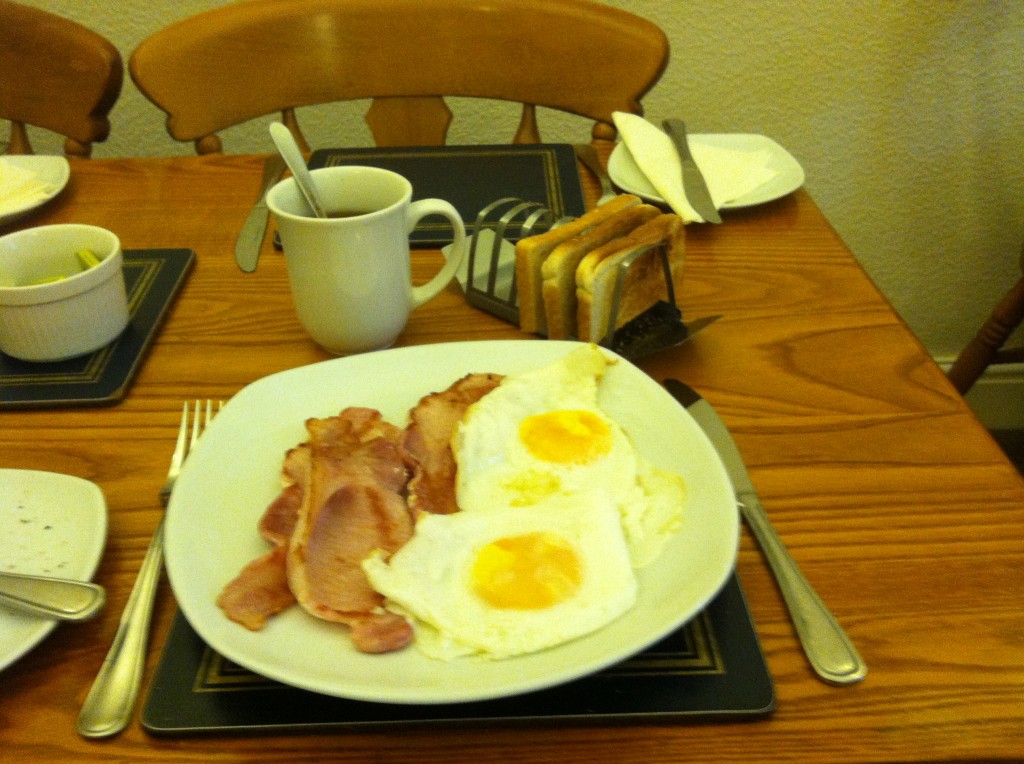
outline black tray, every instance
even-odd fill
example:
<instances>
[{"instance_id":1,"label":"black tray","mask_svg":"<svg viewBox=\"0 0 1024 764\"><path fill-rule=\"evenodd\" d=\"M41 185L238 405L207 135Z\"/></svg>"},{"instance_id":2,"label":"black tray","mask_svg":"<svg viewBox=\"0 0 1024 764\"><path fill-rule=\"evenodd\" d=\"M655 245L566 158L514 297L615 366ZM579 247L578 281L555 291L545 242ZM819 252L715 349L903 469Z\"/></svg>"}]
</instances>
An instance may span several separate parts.
<instances>
[{"instance_id":1,"label":"black tray","mask_svg":"<svg viewBox=\"0 0 1024 764\"><path fill-rule=\"evenodd\" d=\"M176 615L140 717L145 730L156 735L186 735L235 732L319 732L399 726L538 723L544 722L601 723L618 720L671 721L757 716L774 710L774 690L737 577L733 575L713 602L692 621L646 651L614 667L558 687L497 700L438 705L397 705L340 699L286 686L258 676L222 657L202 642L179 611Z\"/></svg>"},{"instance_id":2,"label":"black tray","mask_svg":"<svg viewBox=\"0 0 1024 764\"><path fill-rule=\"evenodd\" d=\"M552 210L552 221L567 216L580 216L586 211L573 147L567 144L497 145L344 149L320 149L313 152L308 163L310 169L341 165L367 165L391 170L405 176L413 185L413 199L440 198L450 202L460 214L470 235L480 210L500 198L513 197L542 204ZM423 220L409 237L413 246L440 248L452 241L452 228L443 218L432 216ZM506 238L515 242L515 232L510 230ZM541 224L534 232L546 230Z\"/></svg>"},{"instance_id":3,"label":"black tray","mask_svg":"<svg viewBox=\"0 0 1024 764\"><path fill-rule=\"evenodd\" d=\"M153 250L125 250L123 263L130 318L126 329L114 342L88 355L65 361L41 363L21 361L0 353L0 408L52 407L114 404L123 398L163 320L194 262L195 253L188 249L157 249Z\"/></svg>"}]
</instances>

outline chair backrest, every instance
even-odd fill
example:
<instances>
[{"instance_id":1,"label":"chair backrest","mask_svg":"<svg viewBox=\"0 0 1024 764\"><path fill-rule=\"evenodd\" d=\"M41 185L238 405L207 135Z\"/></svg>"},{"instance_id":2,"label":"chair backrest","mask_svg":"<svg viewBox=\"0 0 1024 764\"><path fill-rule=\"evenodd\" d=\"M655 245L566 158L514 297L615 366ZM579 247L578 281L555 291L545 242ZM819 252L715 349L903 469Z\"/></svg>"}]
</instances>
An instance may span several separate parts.
<instances>
[{"instance_id":1,"label":"chair backrest","mask_svg":"<svg viewBox=\"0 0 1024 764\"><path fill-rule=\"evenodd\" d=\"M975 335L961 350L947 374L954 387L964 396L991 365L1024 362L1024 346L1004 347L1024 321L1024 247L1020 259L1021 276L1017 281L994 306L990 315L980 327Z\"/></svg>"},{"instance_id":2,"label":"chair backrest","mask_svg":"<svg viewBox=\"0 0 1024 764\"><path fill-rule=\"evenodd\" d=\"M199 154L222 151L217 131L264 115L280 112L300 143L308 149L294 116L295 107L365 98L375 99L365 117L377 145L443 145L451 118L442 96L482 97L524 104L514 143L540 142L533 107L544 106L595 119L594 137L613 138L612 111L640 112L640 98L658 81L668 61L668 41L661 29L651 22L621 10L584 0L252 0L212 10L175 23L144 40L132 54L128 70L141 91L168 115L167 128L173 138L194 141Z\"/></svg>"},{"instance_id":3,"label":"chair backrest","mask_svg":"<svg viewBox=\"0 0 1024 764\"><path fill-rule=\"evenodd\" d=\"M109 114L120 94L124 69L122 58L116 48L105 38L81 25L57 15L6 0L0 2L0 117L11 121L10 154L33 154L25 127L32 124L65 136L64 150L68 155L90 156L93 142L105 140L110 130Z\"/></svg>"}]
</instances>

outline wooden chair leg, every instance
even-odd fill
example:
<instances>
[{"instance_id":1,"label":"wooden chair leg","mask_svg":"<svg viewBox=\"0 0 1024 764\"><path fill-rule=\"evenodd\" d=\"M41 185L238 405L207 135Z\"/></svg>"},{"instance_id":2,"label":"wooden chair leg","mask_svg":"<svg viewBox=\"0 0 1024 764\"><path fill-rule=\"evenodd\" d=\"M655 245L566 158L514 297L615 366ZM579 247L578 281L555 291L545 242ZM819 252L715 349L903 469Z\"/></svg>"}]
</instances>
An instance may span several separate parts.
<instances>
[{"instance_id":1,"label":"wooden chair leg","mask_svg":"<svg viewBox=\"0 0 1024 764\"><path fill-rule=\"evenodd\" d=\"M538 128L536 120L536 109L534 105L524 103L522 109L520 121L512 143L521 144L536 144L541 142Z\"/></svg>"},{"instance_id":2,"label":"wooden chair leg","mask_svg":"<svg viewBox=\"0 0 1024 764\"><path fill-rule=\"evenodd\" d=\"M310 147L304 136L299 125L294 109L285 109L282 113L282 122L290 131L295 139L300 151L307 154L311 151Z\"/></svg>"},{"instance_id":3,"label":"wooden chair leg","mask_svg":"<svg viewBox=\"0 0 1024 764\"><path fill-rule=\"evenodd\" d=\"M83 143L71 138L67 138L64 142L64 148L65 154L69 156L87 158L91 156L92 144L88 143Z\"/></svg>"},{"instance_id":4,"label":"wooden chair leg","mask_svg":"<svg viewBox=\"0 0 1024 764\"><path fill-rule=\"evenodd\" d=\"M962 395L967 392L990 364L997 360L998 353L1010 335L1024 320L1024 278L1021 278L1002 299L977 334L960 353L947 375L951 382Z\"/></svg>"},{"instance_id":5,"label":"wooden chair leg","mask_svg":"<svg viewBox=\"0 0 1024 764\"><path fill-rule=\"evenodd\" d=\"M370 129L376 145L384 147L401 146L440 146L445 144L447 134L453 115L443 98L435 96L417 97L379 97L374 99L364 116L364 120Z\"/></svg>"},{"instance_id":6,"label":"wooden chair leg","mask_svg":"<svg viewBox=\"0 0 1024 764\"><path fill-rule=\"evenodd\" d=\"M13 120L10 127L10 143L8 149L8 153L12 155L28 155L34 153L24 124Z\"/></svg>"},{"instance_id":7,"label":"wooden chair leg","mask_svg":"<svg viewBox=\"0 0 1024 764\"><path fill-rule=\"evenodd\" d=\"M196 153L200 155L211 154L218 154L223 152L222 140L215 134L210 134L202 136L194 141Z\"/></svg>"}]
</instances>

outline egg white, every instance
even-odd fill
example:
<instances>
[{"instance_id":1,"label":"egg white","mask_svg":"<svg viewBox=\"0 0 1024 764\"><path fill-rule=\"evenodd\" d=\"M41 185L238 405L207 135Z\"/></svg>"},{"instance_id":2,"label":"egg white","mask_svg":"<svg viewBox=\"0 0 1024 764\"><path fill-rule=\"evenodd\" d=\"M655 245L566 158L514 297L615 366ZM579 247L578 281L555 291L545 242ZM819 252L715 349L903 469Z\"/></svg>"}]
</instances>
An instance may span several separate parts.
<instances>
[{"instance_id":1,"label":"egg white","mask_svg":"<svg viewBox=\"0 0 1024 764\"><path fill-rule=\"evenodd\" d=\"M610 498L617 507L635 567L642 567L654 560L670 536L680 528L687 494L681 476L656 469L638 454L627 433L599 407L598 386L610 359L595 345L587 344L571 352L555 363L503 379L503 383L468 409L453 435L452 448L457 464L456 501L463 512L489 511L502 507L513 509L529 506L552 496L574 497L583 504L594 493ZM566 411L588 412L605 424L609 440L607 452L591 461L561 463L539 459L520 438L520 426L528 417Z\"/></svg>"},{"instance_id":2,"label":"egg white","mask_svg":"<svg viewBox=\"0 0 1024 764\"><path fill-rule=\"evenodd\" d=\"M452 446L458 467L456 488L457 501L462 511L474 511L500 506L525 506L553 493L571 494L586 490L598 490L614 496L623 493L635 481L636 457L623 431L602 412L597 404L597 383L608 361L596 346L584 346L558 362L527 373L508 377L500 385L467 410L455 433ZM588 463L558 463L537 458L520 438L520 425L529 417L559 411L584 411L592 414L607 427L610 446L608 453Z\"/></svg>"},{"instance_id":3,"label":"egg white","mask_svg":"<svg viewBox=\"0 0 1024 764\"><path fill-rule=\"evenodd\" d=\"M362 566L374 588L386 597L387 607L410 618L416 630L415 647L434 658L447 659L467 653L497 659L538 651L580 637L608 624L633 607L637 592L637 583L615 505L594 495L586 505L554 495L529 507L421 516L411 539L387 561L380 552L365 559ZM496 608L475 593L471 574L479 550L496 540L536 532L552 534L570 544L580 564L581 578L578 589L566 599L541 609Z\"/></svg>"}]
</instances>

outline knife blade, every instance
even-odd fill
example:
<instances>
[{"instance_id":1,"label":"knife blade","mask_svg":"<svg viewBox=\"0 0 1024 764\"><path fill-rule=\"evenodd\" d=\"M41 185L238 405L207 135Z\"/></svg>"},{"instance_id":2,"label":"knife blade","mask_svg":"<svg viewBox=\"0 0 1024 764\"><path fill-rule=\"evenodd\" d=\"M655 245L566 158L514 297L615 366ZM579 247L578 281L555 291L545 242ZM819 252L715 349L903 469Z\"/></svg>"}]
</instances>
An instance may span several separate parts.
<instances>
[{"instance_id":1,"label":"knife blade","mask_svg":"<svg viewBox=\"0 0 1024 764\"><path fill-rule=\"evenodd\" d=\"M687 199L696 212L708 222L717 224L723 222L714 204L704 178L689 149L685 123L678 119L667 119L662 122L666 132L672 139L682 164L683 188Z\"/></svg>"},{"instance_id":2,"label":"knife blade","mask_svg":"<svg viewBox=\"0 0 1024 764\"><path fill-rule=\"evenodd\" d=\"M269 217L269 211L266 201L266 195L269 190L282 176L286 167L284 160L279 154L273 154L265 160L258 201L254 205L242 227L236 241L235 252L236 261L240 269L245 272L253 272L256 268Z\"/></svg>"},{"instance_id":3,"label":"knife blade","mask_svg":"<svg viewBox=\"0 0 1024 764\"><path fill-rule=\"evenodd\" d=\"M669 393L683 405L706 434L720 456L733 484L739 510L762 550L778 584L807 658L818 676L830 684L847 685L860 681L866 676L867 666L847 635L802 573L772 526L762 505L734 440L718 414L696 391L678 380L666 379L664 384Z\"/></svg>"}]
</instances>

